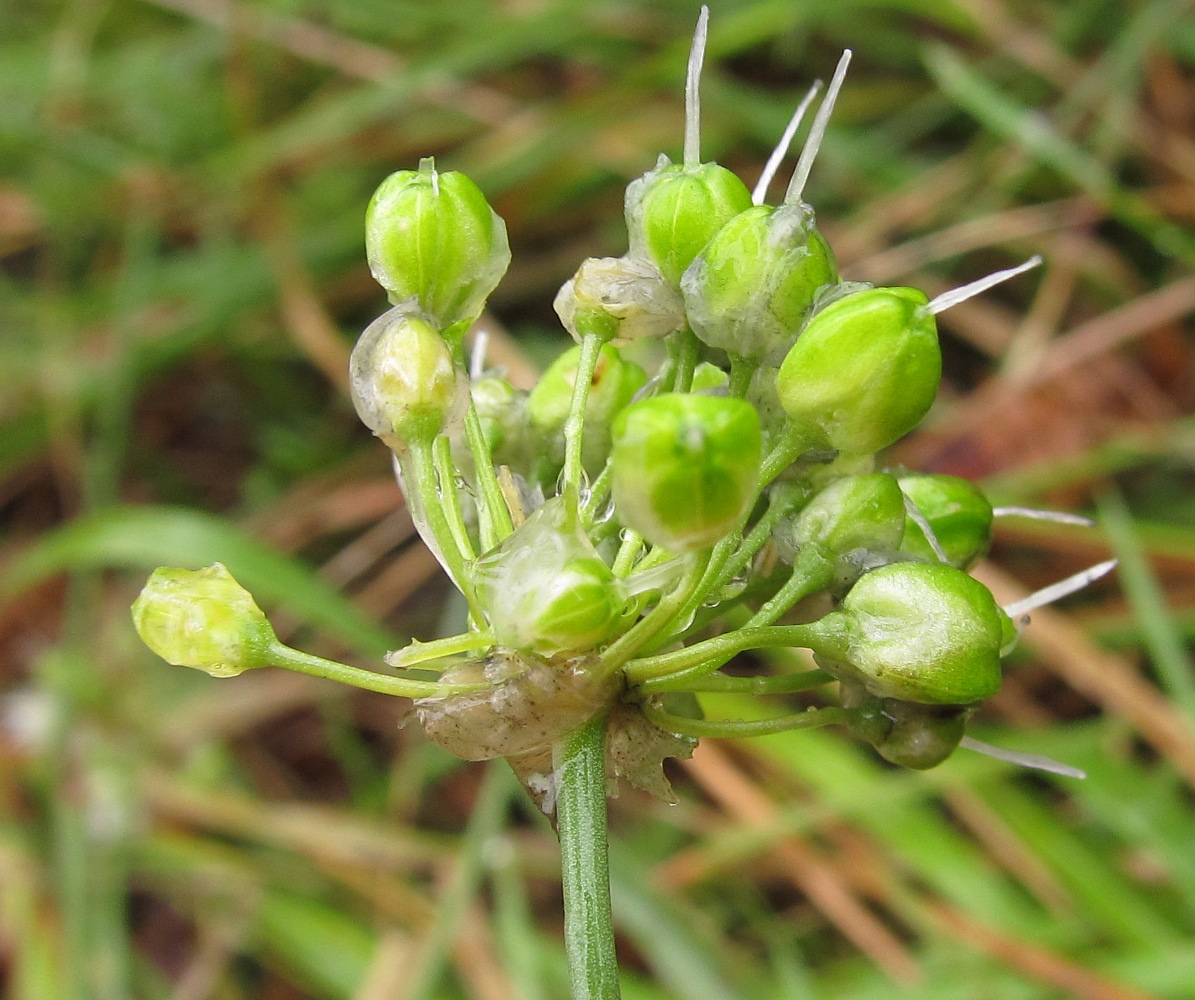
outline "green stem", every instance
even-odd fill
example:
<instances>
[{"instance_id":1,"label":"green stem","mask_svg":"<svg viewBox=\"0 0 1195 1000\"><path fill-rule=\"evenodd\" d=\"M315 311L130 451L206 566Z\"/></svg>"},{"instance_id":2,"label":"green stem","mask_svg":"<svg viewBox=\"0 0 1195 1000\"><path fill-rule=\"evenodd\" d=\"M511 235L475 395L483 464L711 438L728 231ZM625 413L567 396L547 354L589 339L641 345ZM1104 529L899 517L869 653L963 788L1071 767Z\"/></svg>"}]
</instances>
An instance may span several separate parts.
<instances>
[{"instance_id":1,"label":"green stem","mask_svg":"<svg viewBox=\"0 0 1195 1000\"><path fill-rule=\"evenodd\" d=\"M622 578L629 575L643 546L643 537L633 530L628 528L622 536L620 546L612 565L612 571L616 577Z\"/></svg>"},{"instance_id":2,"label":"green stem","mask_svg":"<svg viewBox=\"0 0 1195 1000\"><path fill-rule=\"evenodd\" d=\"M745 676L731 676L719 673L707 674L686 684L677 683L674 675L646 681L636 687L638 692L648 694L682 691L693 693L728 693L750 695L774 695L800 693L819 687L833 680L832 676L819 669L792 674Z\"/></svg>"},{"instance_id":3,"label":"green stem","mask_svg":"<svg viewBox=\"0 0 1195 1000\"><path fill-rule=\"evenodd\" d=\"M771 451L765 458L761 468L760 485L761 489L770 483L803 453L819 446L817 434L810 428L790 423L776 442Z\"/></svg>"},{"instance_id":4,"label":"green stem","mask_svg":"<svg viewBox=\"0 0 1195 1000\"><path fill-rule=\"evenodd\" d=\"M768 494L768 508L741 542L730 558L724 561L711 578L708 592L720 591L749 563L772 536L777 525L787 516L793 512L809 497L810 489L803 487L787 486L775 487Z\"/></svg>"},{"instance_id":5,"label":"green stem","mask_svg":"<svg viewBox=\"0 0 1195 1000\"><path fill-rule=\"evenodd\" d=\"M794 625L782 626L770 625L748 629L741 629L705 640L681 649L639 658L626 662L623 668L629 683L634 686L653 678L693 671L691 677L711 673L733 656L746 650L774 646L794 646L809 647L823 638L823 630L806 625Z\"/></svg>"},{"instance_id":6,"label":"green stem","mask_svg":"<svg viewBox=\"0 0 1195 1000\"><path fill-rule=\"evenodd\" d=\"M406 486L418 496L419 511L425 521L450 578L465 598L474 621L482 624L486 620L483 611L477 601L465 556L458 546L455 533L447 518L442 493L456 488L455 482L439 483L430 442L412 441L405 455L405 464L410 473Z\"/></svg>"},{"instance_id":7,"label":"green stem","mask_svg":"<svg viewBox=\"0 0 1195 1000\"><path fill-rule=\"evenodd\" d=\"M833 565L810 545L801 549L794 564L792 575L778 591L760 607L756 613L745 623L744 628L752 628L771 624L803 598L829 587L833 580Z\"/></svg>"},{"instance_id":8,"label":"green stem","mask_svg":"<svg viewBox=\"0 0 1195 1000\"><path fill-rule=\"evenodd\" d=\"M661 597L655 606L629 630L616 640L601 656L604 670L615 672L641 649L658 636L683 614L689 604L694 593L704 579L712 550L705 550L699 553L694 553L692 566L675 588Z\"/></svg>"},{"instance_id":9,"label":"green stem","mask_svg":"<svg viewBox=\"0 0 1195 1000\"><path fill-rule=\"evenodd\" d=\"M582 441L585 412L594 374L604 340L600 334L586 333L582 339L569 413L564 426L565 457L562 474L562 494L571 498L570 502L575 506L579 506L580 486L584 473L582 462Z\"/></svg>"},{"instance_id":10,"label":"green stem","mask_svg":"<svg viewBox=\"0 0 1195 1000\"><path fill-rule=\"evenodd\" d=\"M692 592L687 602L676 615L676 621L686 621L693 618L701 606L710 600L711 595L718 594L735 575L743 569L770 537L774 528L784 516L796 509L808 498L809 490L801 486L785 484L770 491L768 509L744 540L742 526L719 541L713 548L704 576ZM797 454L806 449L802 443L807 439L791 434L786 439ZM761 477L761 491L771 479ZM772 477L790 464L790 460L773 473ZM783 441L773 453L783 447Z\"/></svg>"},{"instance_id":11,"label":"green stem","mask_svg":"<svg viewBox=\"0 0 1195 1000\"><path fill-rule=\"evenodd\" d=\"M722 539L707 553L699 576L688 588L683 600L673 613L671 621L684 622L685 629L701 606L711 594L720 589L730 578L729 574L723 580L723 571L727 563L742 541L742 530L735 530ZM641 648L643 644L638 644L636 651Z\"/></svg>"},{"instance_id":12,"label":"green stem","mask_svg":"<svg viewBox=\"0 0 1195 1000\"><path fill-rule=\"evenodd\" d=\"M475 556L473 545L465 525L458 490L456 486L459 473L452 460L451 442L447 436L441 435L434 440L432 446L433 465L440 485L440 496L444 507L446 520L458 549L466 560L472 560ZM452 484L452 488L448 488L445 484Z\"/></svg>"},{"instance_id":13,"label":"green stem","mask_svg":"<svg viewBox=\"0 0 1195 1000\"><path fill-rule=\"evenodd\" d=\"M411 698L439 697L452 694L484 690L488 684L451 684L392 677L333 661L289 647L277 641L265 655L270 664L297 672L338 682L362 689L397 696Z\"/></svg>"},{"instance_id":14,"label":"green stem","mask_svg":"<svg viewBox=\"0 0 1195 1000\"><path fill-rule=\"evenodd\" d=\"M839 724L848 724L858 713L853 710L834 707L809 709L793 714L762 720L733 720L717 721L692 719L671 714L645 703L641 707L646 718L659 728L677 735L698 738L733 738L766 735L800 729L810 729Z\"/></svg>"},{"instance_id":15,"label":"green stem","mask_svg":"<svg viewBox=\"0 0 1195 1000\"><path fill-rule=\"evenodd\" d=\"M493 634L488 631L474 631L426 642L414 640L404 648L387 654L385 659L388 664L397 668L406 668L443 658L488 647L494 643Z\"/></svg>"},{"instance_id":16,"label":"green stem","mask_svg":"<svg viewBox=\"0 0 1195 1000\"><path fill-rule=\"evenodd\" d=\"M588 527L594 524L595 520L604 510L610 495L612 479L612 464L607 461L602 471L591 485L588 497L585 501L581 512L583 524Z\"/></svg>"},{"instance_id":17,"label":"green stem","mask_svg":"<svg viewBox=\"0 0 1195 1000\"><path fill-rule=\"evenodd\" d=\"M739 398L745 398L751 380L759 366L759 362L753 359L732 355L731 360L728 391L731 396Z\"/></svg>"},{"instance_id":18,"label":"green stem","mask_svg":"<svg viewBox=\"0 0 1195 1000\"><path fill-rule=\"evenodd\" d=\"M690 391L700 351L700 342L690 327L686 326L675 334L674 361L675 366L672 375L672 389L676 392L686 393Z\"/></svg>"},{"instance_id":19,"label":"green stem","mask_svg":"<svg viewBox=\"0 0 1195 1000\"><path fill-rule=\"evenodd\" d=\"M618 1000L620 993L613 927L609 879L605 763L606 717L602 713L562 740L554 749L554 766L558 784L556 814L560 842L565 918L565 943L572 984L572 1000Z\"/></svg>"},{"instance_id":20,"label":"green stem","mask_svg":"<svg viewBox=\"0 0 1195 1000\"><path fill-rule=\"evenodd\" d=\"M493 459L471 396L465 416L465 429L474 464L477 487L481 542L483 551L489 549L513 532L513 524L493 464Z\"/></svg>"}]
</instances>

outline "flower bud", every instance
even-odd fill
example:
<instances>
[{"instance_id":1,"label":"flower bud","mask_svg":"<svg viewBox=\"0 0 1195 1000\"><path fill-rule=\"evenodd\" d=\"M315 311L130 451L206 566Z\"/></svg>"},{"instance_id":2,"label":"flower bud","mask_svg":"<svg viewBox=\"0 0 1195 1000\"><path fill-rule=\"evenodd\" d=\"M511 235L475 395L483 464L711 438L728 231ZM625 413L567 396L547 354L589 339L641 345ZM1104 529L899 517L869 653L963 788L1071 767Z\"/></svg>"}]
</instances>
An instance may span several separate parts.
<instances>
[{"instance_id":1,"label":"flower bud","mask_svg":"<svg viewBox=\"0 0 1195 1000\"><path fill-rule=\"evenodd\" d=\"M981 701L996 693L1001 684L1000 652L1004 642L1004 615L987 588L957 568L941 563L902 562L890 564L864 574L845 596L840 609L809 625L812 636L810 644L826 670L841 678L858 681L871 695L930 705L964 705Z\"/></svg>"},{"instance_id":2,"label":"flower bud","mask_svg":"<svg viewBox=\"0 0 1195 1000\"><path fill-rule=\"evenodd\" d=\"M142 641L159 656L171 664L196 668L218 677L236 676L245 670L267 665L271 649L277 640L273 629L251 596L219 562L198 571L161 567L152 574L131 609L135 628Z\"/></svg>"},{"instance_id":3,"label":"flower bud","mask_svg":"<svg viewBox=\"0 0 1195 1000\"><path fill-rule=\"evenodd\" d=\"M912 288L873 288L837 299L811 317L780 367L777 382L778 397L791 419L814 430L831 447L848 453L867 454L890 445L915 427L933 403L941 373L941 358L933 316L925 309L926 296Z\"/></svg>"},{"instance_id":4,"label":"flower bud","mask_svg":"<svg viewBox=\"0 0 1195 1000\"><path fill-rule=\"evenodd\" d=\"M969 707L949 705L924 705L887 698L883 699L869 697L854 685L843 684L843 705L856 708L854 701L859 700L860 719L850 727L855 734L867 740L884 759L899 766L920 770L932 768L946 760L958 746L964 735Z\"/></svg>"},{"instance_id":5,"label":"flower bud","mask_svg":"<svg viewBox=\"0 0 1195 1000\"><path fill-rule=\"evenodd\" d=\"M890 762L906 768L922 770L937 766L953 753L964 735L968 709L954 706L927 706L885 699L884 711L891 721L891 728L884 738L873 745L880 754Z\"/></svg>"},{"instance_id":6,"label":"flower bud","mask_svg":"<svg viewBox=\"0 0 1195 1000\"><path fill-rule=\"evenodd\" d=\"M761 450L760 422L754 408L742 399L670 393L639 401L624 409L615 422L612 454L612 493L620 519L653 544L674 552L705 548L735 528L747 516L757 497Z\"/></svg>"},{"instance_id":7,"label":"flower bud","mask_svg":"<svg viewBox=\"0 0 1195 1000\"><path fill-rule=\"evenodd\" d=\"M750 192L733 172L715 163L706 163L691 167L672 163L662 154L655 168L631 183L626 190L625 209L631 256L650 259L673 288L679 286L682 275L694 258L725 223L752 205Z\"/></svg>"},{"instance_id":8,"label":"flower bud","mask_svg":"<svg viewBox=\"0 0 1195 1000\"><path fill-rule=\"evenodd\" d=\"M492 210L479 188L467 177L457 172L437 173L432 159L422 159L418 171L399 171L389 176L375 192L366 213L366 250L372 274L396 305L414 300L422 311L453 339L462 333L477 317L511 262L505 224Z\"/></svg>"},{"instance_id":9,"label":"flower bud","mask_svg":"<svg viewBox=\"0 0 1195 1000\"><path fill-rule=\"evenodd\" d=\"M685 272L680 282L690 326L705 344L737 356L776 363L791 344L810 311L818 288L837 281L837 272L830 249L814 226L812 211L803 203L778 207L758 206L744 210L719 229Z\"/></svg>"},{"instance_id":10,"label":"flower bud","mask_svg":"<svg viewBox=\"0 0 1195 1000\"><path fill-rule=\"evenodd\" d=\"M597 333L602 340L620 343L643 338L661 338L681 328L685 322L682 300L675 288L666 283L654 264L647 260L621 257L617 258L590 258L583 262L573 278L562 286L553 304L562 323L578 343L586 333Z\"/></svg>"},{"instance_id":11,"label":"flower bud","mask_svg":"<svg viewBox=\"0 0 1195 1000\"><path fill-rule=\"evenodd\" d=\"M580 527L574 511L561 496L542 505L517 530L475 563L473 579L477 599L485 611L497 642L515 649L547 656L591 650L610 637L621 620L624 599L618 583Z\"/></svg>"},{"instance_id":12,"label":"flower bud","mask_svg":"<svg viewBox=\"0 0 1195 1000\"><path fill-rule=\"evenodd\" d=\"M694 393L720 391L725 392L729 382L729 374L721 368L708 362L702 362L695 367L690 387L690 391Z\"/></svg>"},{"instance_id":13,"label":"flower bud","mask_svg":"<svg viewBox=\"0 0 1195 1000\"><path fill-rule=\"evenodd\" d=\"M922 474L899 477L900 489L914 504L931 529L939 547L949 563L962 569L967 569L986 554L991 542L993 508L980 489L967 479L943 474ZM909 517L901 547L902 552L932 561L940 559L920 525Z\"/></svg>"},{"instance_id":14,"label":"flower bud","mask_svg":"<svg viewBox=\"0 0 1195 1000\"><path fill-rule=\"evenodd\" d=\"M592 378L584 416L582 446L582 464L589 474L596 475L604 464L610 449L610 428L615 417L647 383L647 374L637 364L624 359L616 348L608 343L601 347ZM540 442L533 442L546 471L539 475L542 482L555 477L563 460L563 428L569 414L580 355L579 344L564 352L543 374L526 399L526 411L532 434L540 436Z\"/></svg>"},{"instance_id":15,"label":"flower bud","mask_svg":"<svg viewBox=\"0 0 1195 1000\"><path fill-rule=\"evenodd\" d=\"M350 361L350 388L354 405L362 422L394 449L409 441L429 441L446 428L450 419L459 420L467 405L467 380L454 363L451 351L443 336L423 318L396 306L374 321L362 335L352 353Z\"/></svg>"},{"instance_id":16,"label":"flower bud","mask_svg":"<svg viewBox=\"0 0 1195 1000\"><path fill-rule=\"evenodd\" d=\"M838 587L852 583L861 573L889 561L900 545L905 528L905 511L902 494L896 478L884 472L842 477L819 492L792 520L786 529L778 532L782 558L788 546L790 555L812 549L833 567Z\"/></svg>"},{"instance_id":17,"label":"flower bud","mask_svg":"<svg viewBox=\"0 0 1195 1000\"><path fill-rule=\"evenodd\" d=\"M482 430L495 461L499 464L511 464L499 456L511 450L522 431L522 409L525 395L516 390L508 380L498 375L485 375L472 381L470 390Z\"/></svg>"}]
</instances>

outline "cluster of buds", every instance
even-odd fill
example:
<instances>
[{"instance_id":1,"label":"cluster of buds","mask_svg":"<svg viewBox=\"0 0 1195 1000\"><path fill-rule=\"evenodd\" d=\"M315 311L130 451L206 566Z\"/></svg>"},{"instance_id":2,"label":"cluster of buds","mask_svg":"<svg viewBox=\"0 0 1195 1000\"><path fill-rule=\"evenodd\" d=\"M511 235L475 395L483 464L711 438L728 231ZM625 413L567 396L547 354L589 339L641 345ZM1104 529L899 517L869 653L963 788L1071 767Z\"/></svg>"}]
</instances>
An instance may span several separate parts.
<instances>
[{"instance_id":1,"label":"cluster of buds","mask_svg":"<svg viewBox=\"0 0 1195 1000\"><path fill-rule=\"evenodd\" d=\"M559 292L555 310L576 343L526 392L465 355L465 339L511 259L503 223L471 180L424 162L385 180L369 206L365 228L370 268L394 306L362 334L351 361L352 394L361 418L389 448L416 525L467 602L469 618L462 633L391 653L390 691L412 694L428 735L464 758L508 757L532 790L542 790L551 747L600 712L610 716L610 768L640 786L660 790L660 759L687 752L699 735L755 732L748 724L700 719L701 700L719 691L837 690L837 704L783 717L796 725L841 724L894 764L934 767L961 745L970 713L1001 686L1001 663L1020 626L967 571L988 549L995 511L978 488L957 477L886 472L878 454L916 427L934 402L941 373L936 314L1032 266L1036 259L932 300L916 289L844 281L803 192L850 59L845 52L815 116L782 203L765 205L768 185L803 115L821 89L813 87L754 192L719 164L700 162L697 91L707 17L703 10L691 57L683 160L660 162L626 189L627 255L585 261ZM199 580L193 605L179 605L179 572L148 586L135 614L144 638L170 660L226 674L260 664L267 653L294 667L293 652L259 637L265 621L250 600L212 613L203 629L236 633L237 641L208 640L212 655L179 654L176 641L208 607L210 578ZM781 645L810 649L819 669L761 680L721 671L738 652Z\"/></svg>"}]
</instances>

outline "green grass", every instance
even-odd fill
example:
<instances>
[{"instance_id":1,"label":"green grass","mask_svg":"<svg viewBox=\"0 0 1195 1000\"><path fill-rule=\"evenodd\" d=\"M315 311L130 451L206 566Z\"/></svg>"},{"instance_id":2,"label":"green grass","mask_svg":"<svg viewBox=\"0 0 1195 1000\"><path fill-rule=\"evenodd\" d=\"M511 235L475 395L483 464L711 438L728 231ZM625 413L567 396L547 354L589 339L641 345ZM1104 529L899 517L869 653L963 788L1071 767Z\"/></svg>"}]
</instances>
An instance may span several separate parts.
<instances>
[{"instance_id":1,"label":"green grass","mask_svg":"<svg viewBox=\"0 0 1195 1000\"><path fill-rule=\"evenodd\" d=\"M228 22L215 2L17 5L0 9L0 492L0 993L18 1000L554 998L565 994L556 839L501 766L463 765L425 743L400 702L271 672L220 682L163 665L135 641L127 610L148 568L225 561L262 600L287 640L370 667L403 637L448 634L461 614L403 518L385 452L358 423L344 392L344 364L355 335L384 305L363 261L362 215L375 184L426 155L475 178L509 224L515 264L491 304L494 350L514 371L563 347L549 302L582 257L623 252L622 188L664 152L679 156L684 58L697 7L688 3L252 3ZM1029 590L1114 554L1122 571L1031 625L1001 693L976 721L982 738L1085 767L1087 782L1041 779L966 752L927 774L897 772L836 733L806 732L707 747L673 773L681 803L669 808L629 792L612 803L615 916L627 998L1195 998L1195 747L1192 387L1189 79L1195 66L1195 24L1177 0L796 5L786 0L746 0L714 9L703 97L705 154L739 170L750 185L799 95L851 45L856 58L807 193L848 277L942 289L1042 252L1044 271L950 313L944 325L948 388L924 430L894 449L892 462L979 477L1002 503L1051 505L1097 515L1100 530L1002 526L992 558L1002 585ZM721 702L743 718L760 706Z\"/></svg>"}]
</instances>

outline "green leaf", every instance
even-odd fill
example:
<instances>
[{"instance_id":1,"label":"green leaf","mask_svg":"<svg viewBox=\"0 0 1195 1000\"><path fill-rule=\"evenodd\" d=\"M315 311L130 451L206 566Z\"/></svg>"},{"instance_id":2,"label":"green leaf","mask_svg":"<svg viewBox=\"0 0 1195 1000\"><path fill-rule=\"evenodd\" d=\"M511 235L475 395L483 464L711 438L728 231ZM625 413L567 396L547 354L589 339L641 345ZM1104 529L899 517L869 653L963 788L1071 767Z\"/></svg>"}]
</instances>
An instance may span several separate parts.
<instances>
[{"instance_id":1,"label":"green leaf","mask_svg":"<svg viewBox=\"0 0 1195 1000\"><path fill-rule=\"evenodd\" d=\"M280 892L272 892L263 899L258 915L258 932L266 948L284 961L288 969L312 989L316 996L330 1000L347 1000L355 995L365 977L376 942L374 932L333 905Z\"/></svg>"},{"instance_id":2,"label":"green leaf","mask_svg":"<svg viewBox=\"0 0 1195 1000\"><path fill-rule=\"evenodd\" d=\"M737 1000L743 995L727 982L710 957L717 952L708 940L703 940L677 911L652 889L649 875L628 859L626 850L615 850L611 857L611 889L618 928L630 936L649 963L655 976L669 991L668 995L687 1000Z\"/></svg>"}]
</instances>

